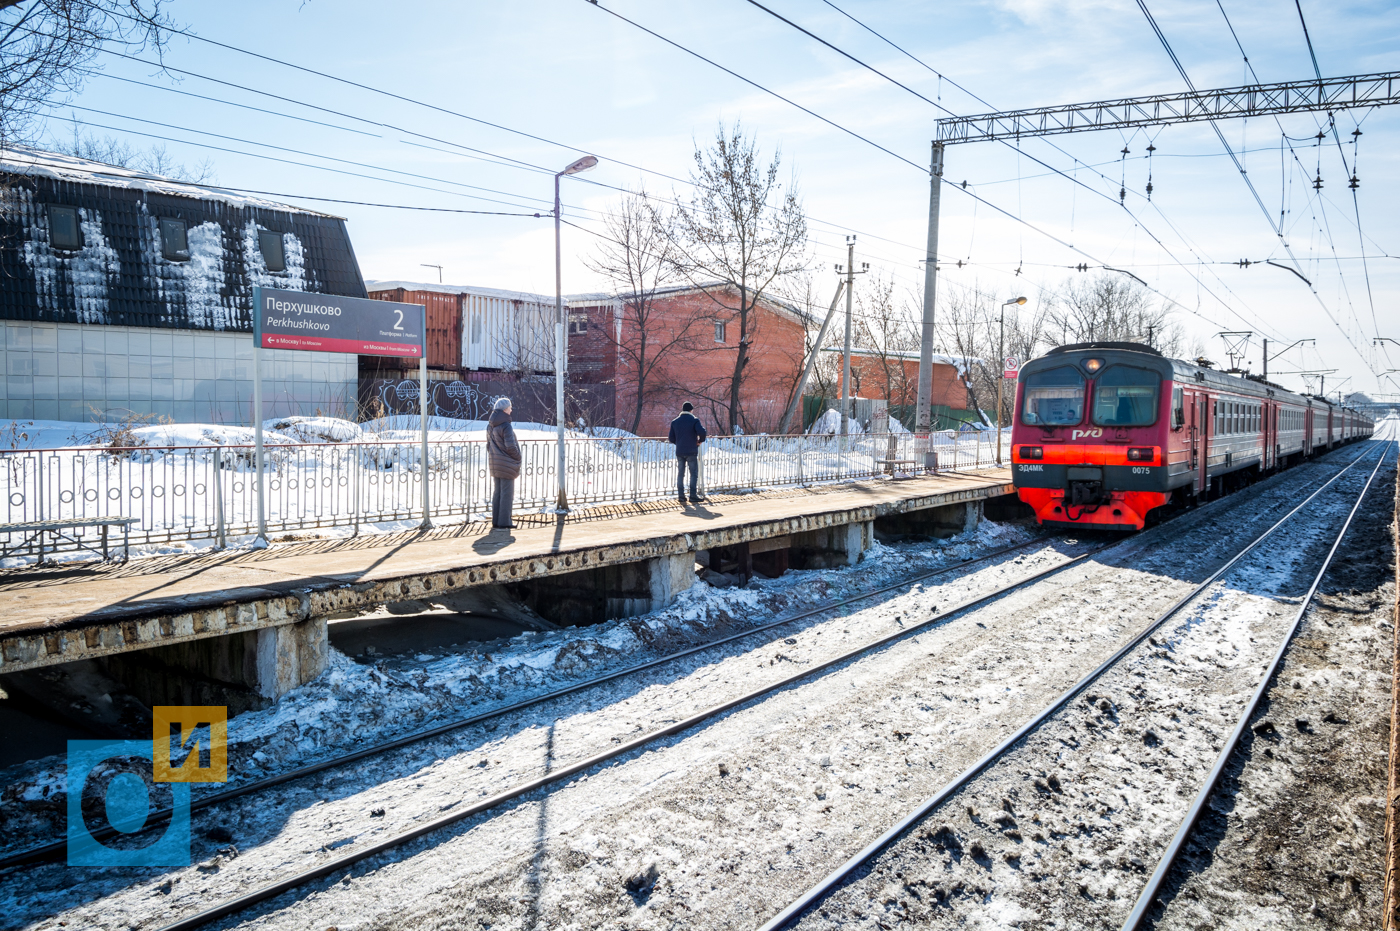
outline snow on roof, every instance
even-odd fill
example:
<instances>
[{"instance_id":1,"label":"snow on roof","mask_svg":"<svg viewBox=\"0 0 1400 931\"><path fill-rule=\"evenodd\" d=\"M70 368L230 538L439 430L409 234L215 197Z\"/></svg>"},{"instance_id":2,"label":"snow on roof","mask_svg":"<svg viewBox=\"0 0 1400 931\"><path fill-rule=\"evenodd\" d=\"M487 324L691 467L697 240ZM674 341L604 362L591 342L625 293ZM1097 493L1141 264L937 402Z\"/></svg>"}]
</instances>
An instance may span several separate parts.
<instances>
[{"instance_id":1,"label":"snow on roof","mask_svg":"<svg viewBox=\"0 0 1400 931\"><path fill-rule=\"evenodd\" d=\"M475 286L401 280L366 280L365 285L368 292L393 290L401 288L410 291L422 291L449 294L466 294L548 305L554 304L555 296ZM563 295L564 302L571 307L590 306L624 300L631 295L624 293L584 292ZM716 281L707 283L675 285L659 288L653 293L657 296L666 296L687 293L696 293L733 287L725 282ZM765 293L763 301L803 322L813 318L797 307Z\"/></svg>"},{"instance_id":2,"label":"snow on roof","mask_svg":"<svg viewBox=\"0 0 1400 931\"><path fill-rule=\"evenodd\" d=\"M696 284L680 284L658 288L653 292L654 296L665 296L688 293L697 293L725 289L736 290L732 284L722 281L712 281ZM589 303L605 303L629 299L637 292L621 292L617 293L595 292L564 296L565 300L575 305L583 305ZM793 304L765 292L762 298L764 302L800 321L808 321L816 318Z\"/></svg>"},{"instance_id":3,"label":"snow on roof","mask_svg":"<svg viewBox=\"0 0 1400 931\"><path fill-rule=\"evenodd\" d=\"M883 352L876 350L853 347L851 352L853 356L888 358L896 358L908 360L920 360L920 353L916 351L905 351L891 350ZM934 363L955 366L961 370L965 364L985 364L984 360L975 357L966 359L936 353L931 356ZM821 351L839 353L843 351L841 347L824 347Z\"/></svg>"},{"instance_id":4,"label":"snow on roof","mask_svg":"<svg viewBox=\"0 0 1400 931\"><path fill-rule=\"evenodd\" d=\"M476 286L418 282L405 280L365 280L366 289L371 292L392 290L401 288L410 291L420 291L453 294L465 294L542 304L554 304L555 296ZM566 295L565 302L574 299Z\"/></svg>"},{"instance_id":5,"label":"snow on roof","mask_svg":"<svg viewBox=\"0 0 1400 931\"><path fill-rule=\"evenodd\" d=\"M66 181L176 196L218 201L240 207L250 207L339 218L334 216L213 186L191 183L69 155L51 152L23 145L0 146L0 173L45 177Z\"/></svg>"}]
</instances>

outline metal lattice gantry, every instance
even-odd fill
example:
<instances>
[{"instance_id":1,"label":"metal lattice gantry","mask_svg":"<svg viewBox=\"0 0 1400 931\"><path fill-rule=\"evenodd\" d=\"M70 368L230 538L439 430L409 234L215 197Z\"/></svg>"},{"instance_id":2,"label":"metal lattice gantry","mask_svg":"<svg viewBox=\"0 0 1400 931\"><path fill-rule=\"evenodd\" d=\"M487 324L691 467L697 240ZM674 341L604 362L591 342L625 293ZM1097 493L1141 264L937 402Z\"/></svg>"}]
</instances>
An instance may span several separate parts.
<instances>
[{"instance_id":1,"label":"metal lattice gantry","mask_svg":"<svg viewBox=\"0 0 1400 931\"><path fill-rule=\"evenodd\" d=\"M1225 89L1194 91L938 119L936 141L947 144L1055 134L1311 111L1329 111L1400 103L1400 71L1376 74L1253 85Z\"/></svg>"}]
</instances>

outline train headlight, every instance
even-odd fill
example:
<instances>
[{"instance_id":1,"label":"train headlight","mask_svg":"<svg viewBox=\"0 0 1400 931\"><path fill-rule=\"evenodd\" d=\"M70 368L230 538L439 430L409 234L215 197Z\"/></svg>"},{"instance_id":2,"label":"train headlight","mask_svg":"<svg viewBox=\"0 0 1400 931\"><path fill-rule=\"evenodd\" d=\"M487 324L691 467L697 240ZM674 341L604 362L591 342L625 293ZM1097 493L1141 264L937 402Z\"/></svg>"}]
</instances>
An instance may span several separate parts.
<instances>
[{"instance_id":1,"label":"train headlight","mask_svg":"<svg viewBox=\"0 0 1400 931\"><path fill-rule=\"evenodd\" d=\"M1127 452L1127 460L1134 461L1140 462L1145 461L1154 461L1156 452L1154 448L1129 448Z\"/></svg>"},{"instance_id":2,"label":"train headlight","mask_svg":"<svg viewBox=\"0 0 1400 931\"><path fill-rule=\"evenodd\" d=\"M1090 358L1083 363L1085 370L1091 375L1097 372L1102 367L1103 363L1102 359Z\"/></svg>"},{"instance_id":3,"label":"train headlight","mask_svg":"<svg viewBox=\"0 0 1400 931\"><path fill-rule=\"evenodd\" d=\"M1043 460L1043 447L1037 446L1020 446L1020 458L1028 460Z\"/></svg>"}]
</instances>

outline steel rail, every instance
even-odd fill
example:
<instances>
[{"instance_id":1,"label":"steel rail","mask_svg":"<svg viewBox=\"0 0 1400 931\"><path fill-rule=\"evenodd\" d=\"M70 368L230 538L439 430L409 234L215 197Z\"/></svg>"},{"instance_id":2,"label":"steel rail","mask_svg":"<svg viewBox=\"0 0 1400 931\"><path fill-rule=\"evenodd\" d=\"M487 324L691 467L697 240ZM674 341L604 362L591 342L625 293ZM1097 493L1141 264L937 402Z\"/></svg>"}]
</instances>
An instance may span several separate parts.
<instances>
[{"instance_id":1,"label":"steel rail","mask_svg":"<svg viewBox=\"0 0 1400 931\"><path fill-rule=\"evenodd\" d=\"M1328 487L1369 454L1365 450L1208 577L1170 606L1140 633L1055 699L1020 728L868 845L852 856L760 927L759 931L775 931L786 926L862 866L917 824L982 773L1136 648L1158 629L1195 599Z\"/></svg>"},{"instance_id":2,"label":"steel rail","mask_svg":"<svg viewBox=\"0 0 1400 931\"><path fill-rule=\"evenodd\" d=\"M1129 915L1122 926L1123 931L1135 931L1143 925L1161 887L1205 808L1249 723L1264 697L1334 557L1367 495L1375 478L1389 453L1387 448L1382 454L1336 537L1309 589L1299 605L1294 617L1277 650L1210 772Z\"/></svg>"},{"instance_id":3,"label":"steel rail","mask_svg":"<svg viewBox=\"0 0 1400 931\"><path fill-rule=\"evenodd\" d=\"M243 910L335 872L506 803L531 792L569 778L598 765L633 752L660 739L684 732L703 722L869 652L905 638L1077 564L1124 541L1117 540L1043 570L1038 571L985 594L961 602L940 614L936 605L929 618L718 705L480 801L472 805L356 851L338 857L228 901L161 927L158 931L187 931ZM1364 452L1321 485L1303 504L1310 500L1356 464ZM1300 504L1281 520L1280 524L1304 505Z\"/></svg>"},{"instance_id":4,"label":"steel rail","mask_svg":"<svg viewBox=\"0 0 1400 931\"><path fill-rule=\"evenodd\" d=\"M797 684L814 675L856 659L865 654L928 629L1025 586L1083 562L1096 553L1122 542L1117 541L1015 580L985 594L961 602L941 613L935 605L930 617L814 665L658 729L521 784L442 817L318 865L214 907L163 926L159 931L187 931L234 913L416 839L583 772L601 764L632 753L666 737L673 736L772 693Z\"/></svg>"},{"instance_id":5,"label":"steel rail","mask_svg":"<svg viewBox=\"0 0 1400 931\"><path fill-rule=\"evenodd\" d=\"M191 811L197 811L298 779L417 743L580 692L755 635L874 597L1048 541L1044 537L1000 548L957 564L913 575L883 587L835 601L746 630L600 676L468 717L404 735L398 738L231 788L203 793L191 800ZM56 858L66 853L66 838L0 857L0 870ZM138 836L166 822L172 813L170 807L151 811L141 830L124 836ZM120 832L108 825L91 832L94 839L99 840L117 836ZM1087 551L1086 555L1094 555L1113 543Z\"/></svg>"}]
</instances>

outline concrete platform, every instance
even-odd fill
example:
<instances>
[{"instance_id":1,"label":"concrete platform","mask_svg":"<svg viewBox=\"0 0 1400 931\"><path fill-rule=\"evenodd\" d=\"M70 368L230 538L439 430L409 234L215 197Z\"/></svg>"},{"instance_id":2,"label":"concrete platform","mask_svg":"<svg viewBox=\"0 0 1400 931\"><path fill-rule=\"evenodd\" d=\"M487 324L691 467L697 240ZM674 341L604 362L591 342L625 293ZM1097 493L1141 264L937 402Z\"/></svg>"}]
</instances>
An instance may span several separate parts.
<instances>
[{"instance_id":1,"label":"concrete platform","mask_svg":"<svg viewBox=\"0 0 1400 931\"><path fill-rule=\"evenodd\" d=\"M280 543L267 550L142 559L125 565L83 564L72 568L0 570L0 674L160 647L182 664L190 649L175 646L214 637L246 642L237 655L203 662L248 667L244 679L270 697L280 694L324 667L324 618L387 604L435 597L479 585L526 582L598 568L648 562L651 603L663 605L694 580L694 553L752 543L758 552L807 540L855 558L869 542L877 518L984 501L1013 493L1008 469L719 497L698 507L659 503L588 509L565 517L518 515L516 531L491 533L483 524L455 525L436 530L325 541ZM319 639L304 628L321 618Z\"/></svg>"}]
</instances>

